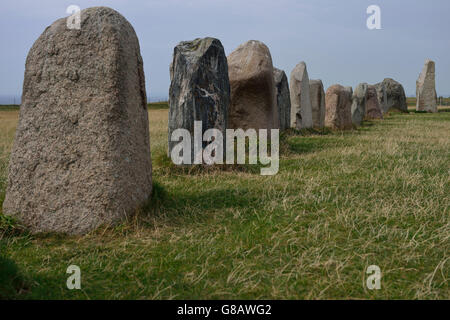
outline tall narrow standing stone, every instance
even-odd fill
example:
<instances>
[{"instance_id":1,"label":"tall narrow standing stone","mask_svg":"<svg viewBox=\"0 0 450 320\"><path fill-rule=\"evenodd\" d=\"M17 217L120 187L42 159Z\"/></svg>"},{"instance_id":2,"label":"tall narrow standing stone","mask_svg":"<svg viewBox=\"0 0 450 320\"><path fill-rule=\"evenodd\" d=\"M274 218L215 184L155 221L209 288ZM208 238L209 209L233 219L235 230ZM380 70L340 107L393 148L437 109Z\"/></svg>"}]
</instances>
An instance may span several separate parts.
<instances>
[{"instance_id":1,"label":"tall narrow standing stone","mask_svg":"<svg viewBox=\"0 0 450 320\"><path fill-rule=\"evenodd\" d=\"M8 186L2 212L17 217L34 232L62 232L72 234L83 234L103 224L115 223L130 214L147 201L152 188L148 117L143 66L138 40L133 28L125 18L114 10L102 6L81 10L81 30L67 29L66 18L58 20L45 30L31 48L26 61L21 110L9 167Z\"/></svg>"},{"instance_id":2,"label":"tall narrow standing stone","mask_svg":"<svg viewBox=\"0 0 450 320\"><path fill-rule=\"evenodd\" d=\"M241 45L228 56L228 66L231 91L231 100L229 110L228 123L228 127L234 129L247 129L251 128L256 129L278 129L280 124L278 114L277 99L275 90L272 59L268 47L260 41L251 40Z\"/></svg>"},{"instance_id":3,"label":"tall narrow standing stone","mask_svg":"<svg viewBox=\"0 0 450 320\"><path fill-rule=\"evenodd\" d=\"M435 86L435 63L427 58L424 67L416 83L416 96L417 100L416 105L416 110L418 111L437 112L437 96Z\"/></svg>"},{"instance_id":4,"label":"tall narrow standing stone","mask_svg":"<svg viewBox=\"0 0 450 320\"><path fill-rule=\"evenodd\" d=\"M403 86L398 82L390 78L386 78L382 82L375 85L381 110L383 114L387 112L391 109L395 109L402 112L408 112L405 92Z\"/></svg>"},{"instance_id":5,"label":"tall narrow standing stone","mask_svg":"<svg viewBox=\"0 0 450 320\"><path fill-rule=\"evenodd\" d=\"M191 134L191 163L194 163L194 121L202 121L202 136L206 130L214 128L220 130L225 138L227 123L227 112L230 99L230 89L227 60L222 44L218 39L208 38L181 42L174 48L173 61L170 68L171 83L169 91L169 103L170 107L169 114L169 156L173 148L179 141L171 141L172 133L177 129L187 129ZM205 141L199 150L201 152L206 143Z\"/></svg>"},{"instance_id":6,"label":"tall narrow standing stone","mask_svg":"<svg viewBox=\"0 0 450 320\"><path fill-rule=\"evenodd\" d=\"M320 80L309 80L310 88L310 96L311 100L312 114L313 126L317 128L323 128L325 121L325 93L322 81Z\"/></svg>"},{"instance_id":7,"label":"tall narrow standing stone","mask_svg":"<svg viewBox=\"0 0 450 320\"><path fill-rule=\"evenodd\" d=\"M291 127L298 129L309 128L313 127L312 111L310 93L309 79L307 69L305 62L300 62L292 71L290 77L290 86L291 108Z\"/></svg>"},{"instance_id":8,"label":"tall narrow standing stone","mask_svg":"<svg viewBox=\"0 0 450 320\"><path fill-rule=\"evenodd\" d=\"M383 115L381 107L379 103L379 98L377 93L377 89L375 85L370 85L367 87L366 96L365 118L366 119L383 119Z\"/></svg>"},{"instance_id":9,"label":"tall narrow standing stone","mask_svg":"<svg viewBox=\"0 0 450 320\"><path fill-rule=\"evenodd\" d=\"M353 128L352 127L351 106L352 102L352 96L351 92L348 87L344 87L338 84L332 86L327 89L326 94L325 102L326 106L325 126L334 129L344 130Z\"/></svg>"},{"instance_id":10,"label":"tall narrow standing stone","mask_svg":"<svg viewBox=\"0 0 450 320\"><path fill-rule=\"evenodd\" d=\"M352 117L352 123L358 126L361 124L364 119L366 111L367 90L368 84L366 83L360 83L355 89L352 99L352 105L351 109Z\"/></svg>"},{"instance_id":11,"label":"tall narrow standing stone","mask_svg":"<svg viewBox=\"0 0 450 320\"><path fill-rule=\"evenodd\" d=\"M289 88L287 77L284 71L274 68L274 79L277 96L277 103L279 115L280 129L285 130L290 127L290 118L291 106Z\"/></svg>"}]
</instances>

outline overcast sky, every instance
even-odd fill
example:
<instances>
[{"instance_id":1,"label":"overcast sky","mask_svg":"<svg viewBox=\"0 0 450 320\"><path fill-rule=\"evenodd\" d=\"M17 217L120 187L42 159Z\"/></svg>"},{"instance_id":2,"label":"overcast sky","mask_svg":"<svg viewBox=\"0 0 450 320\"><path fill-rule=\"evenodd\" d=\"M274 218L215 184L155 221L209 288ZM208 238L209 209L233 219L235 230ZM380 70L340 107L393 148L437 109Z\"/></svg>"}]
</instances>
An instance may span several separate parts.
<instances>
[{"instance_id":1,"label":"overcast sky","mask_svg":"<svg viewBox=\"0 0 450 320\"><path fill-rule=\"evenodd\" d=\"M228 56L239 44L249 40L260 40L270 47L274 65L286 71L287 76L299 61L306 61L310 79L322 79L326 87L336 83L355 87L359 82L378 83L388 76L404 84L407 95L415 95L415 82L427 57L436 62L436 82L438 95L450 95L450 0L272 0L112 0L106 1L86 0L50 0L30 1L16 0L12 1L2 0L0 6L1 10L0 29L1 48L0 53L0 96L21 96L25 60L29 49L45 28L59 18L67 16L66 9L70 4L78 5L81 9L102 5L109 6L124 15L134 27L139 38L145 69L148 96L153 99L167 97L170 82L169 69L174 46L181 41L210 36L220 39ZM366 25L368 5L380 5L382 30L369 30Z\"/></svg>"}]
</instances>

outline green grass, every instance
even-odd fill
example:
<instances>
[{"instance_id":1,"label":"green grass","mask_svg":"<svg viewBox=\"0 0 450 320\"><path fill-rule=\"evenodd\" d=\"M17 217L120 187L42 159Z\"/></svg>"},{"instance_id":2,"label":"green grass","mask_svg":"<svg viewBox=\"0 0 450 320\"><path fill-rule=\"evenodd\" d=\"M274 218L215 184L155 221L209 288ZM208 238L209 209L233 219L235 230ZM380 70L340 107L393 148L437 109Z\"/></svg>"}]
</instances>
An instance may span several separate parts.
<instances>
[{"instance_id":1,"label":"green grass","mask_svg":"<svg viewBox=\"0 0 450 320\"><path fill-rule=\"evenodd\" d=\"M167 110L149 110L152 145L154 192L150 204L131 219L115 227L103 228L81 238L50 234L29 235L13 220L2 218L0 226L0 267L7 270L0 279L7 284L0 285L0 297L30 299L344 299L449 299L450 254L450 113L426 114L392 114L383 121L366 122L362 128L347 132L302 132L302 137L291 132L282 137L280 173L272 177L259 176L258 171L245 168L226 169L173 170L164 158L166 148ZM80 266L82 274L82 290L67 290L65 269L72 264ZM366 288L366 267L377 264L382 270L381 290L371 291ZM1 172L1 194L4 194L6 168L3 164ZM3 162L7 159L8 147L4 147ZM12 137L11 129L4 136Z\"/></svg>"},{"instance_id":2,"label":"green grass","mask_svg":"<svg viewBox=\"0 0 450 320\"><path fill-rule=\"evenodd\" d=\"M416 106L416 97L407 97L407 104L409 107ZM442 101L442 105L446 106L450 106L450 97L446 98L443 97ZM438 104L440 101L438 96L438 98Z\"/></svg>"},{"instance_id":3,"label":"green grass","mask_svg":"<svg viewBox=\"0 0 450 320\"><path fill-rule=\"evenodd\" d=\"M0 111L18 111L20 107L20 105L0 105Z\"/></svg>"},{"instance_id":4,"label":"green grass","mask_svg":"<svg viewBox=\"0 0 450 320\"><path fill-rule=\"evenodd\" d=\"M169 109L169 107L168 102L151 102L153 103L148 103L148 109L151 110L165 109Z\"/></svg>"}]
</instances>

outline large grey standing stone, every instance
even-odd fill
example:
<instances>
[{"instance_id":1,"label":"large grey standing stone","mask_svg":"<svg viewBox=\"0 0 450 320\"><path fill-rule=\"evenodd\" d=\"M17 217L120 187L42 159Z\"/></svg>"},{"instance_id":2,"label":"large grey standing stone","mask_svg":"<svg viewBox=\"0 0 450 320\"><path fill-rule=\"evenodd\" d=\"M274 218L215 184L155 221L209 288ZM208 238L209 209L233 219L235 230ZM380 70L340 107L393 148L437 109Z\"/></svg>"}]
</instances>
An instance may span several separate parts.
<instances>
[{"instance_id":1,"label":"large grey standing stone","mask_svg":"<svg viewBox=\"0 0 450 320\"><path fill-rule=\"evenodd\" d=\"M406 97L404 89L402 85L398 82L390 78L386 78L382 82L375 85L381 110L384 114L391 109L395 109L402 112L408 112Z\"/></svg>"},{"instance_id":2,"label":"large grey standing stone","mask_svg":"<svg viewBox=\"0 0 450 320\"><path fill-rule=\"evenodd\" d=\"M202 136L206 130L214 128L220 130L225 138L227 123L227 115L230 98L230 89L227 60L222 43L216 38L205 38L181 42L174 48L173 61L170 67L171 84L169 91L169 144L169 155L178 141L171 141L172 132L177 129L186 129L191 133L191 137L194 137L194 121L202 121ZM191 143L191 159L193 164L194 156L194 138Z\"/></svg>"},{"instance_id":3,"label":"large grey standing stone","mask_svg":"<svg viewBox=\"0 0 450 320\"><path fill-rule=\"evenodd\" d=\"M416 83L416 96L417 100L416 105L416 110L418 111L437 112L437 96L435 86L435 63L427 58L424 67Z\"/></svg>"},{"instance_id":4,"label":"large grey standing stone","mask_svg":"<svg viewBox=\"0 0 450 320\"><path fill-rule=\"evenodd\" d=\"M290 86L291 108L291 127L298 129L309 128L313 128L313 123L311 102L309 80L307 69L305 62L300 62L292 71L290 77Z\"/></svg>"},{"instance_id":5,"label":"large grey standing stone","mask_svg":"<svg viewBox=\"0 0 450 320\"><path fill-rule=\"evenodd\" d=\"M334 129L345 130L353 128L352 121L351 113L352 95L352 90L350 90L350 87L344 87L340 85L336 84L328 88L326 92L325 104L326 104L325 126Z\"/></svg>"},{"instance_id":6,"label":"large grey standing stone","mask_svg":"<svg viewBox=\"0 0 450 320\"><path fill-rule=\"evenodd\" d=\"M374 85L368 85L366 92L366 98L365 115L365 119L371 120L372 119L383 119L383 115L381 107L379 103L379 98L377 90L377 87Z\"/></svg>"},{"instance_id":7,"label":"large grey standing stone","mask_svg":"<svg viewBox=\"0 0 450 320\"><path fill-rule=\"evenodd\" d=\"M271 55L267 46L263 42L252 40L241 45L227 57L231 92L231 99L228 116L228 127L234 129L278 129L280 124L278 114L278 110L273 73L273 67Z\"/></svg>"},{"instance_id":8,"label":"large grey standing stone","mask_svg":"<svg viewBox=\"0 0 450 320\"><path fill-rule=\"evenodd\" d=\"M323 128L325 121L325 93L323 84L321 80L309 80L310 89L310 93L312 113L313 126L317 128Z\"/></svg>"},{"instance_id":9,"label":"large grey standing stone","mask_svg":"<svg viewBox=\"0 0 450 320\"><path fill-rule=\"evenodd\" d=\"M277 96L277 103L279 115L280 129L285 130L290 127L290 117L291 107L289 87L288 80L286 75L284 71L276 68L274 68L274 79Z\"/></svg>"},{"instance_id":10,"label":"large grey standing stone","mask_svg":"<svg viewBox=\"0 0 450 320\"><path fill-rule=\"evenodd\" d=\"M355 89L353 93L351 110L352 118L352 123L355 125L359 126L362 122L364 120L365 114L366 102L367 96L367 90L368 84L366 83L360 83Z\"/></svg>"},{"instance_id":11,"label":"large grey standing stone","mask_svg":"<svg viewBox=\"0 0 450 320\"><path fill-rule=\"evenodd\" d=\"M152 189L149 131L143 63L136 34L129 22L116 11L102 6L81 10L81 30L68 30L65 18L58 20L45 30L31 48L26 61L22 101L18 126L10 161L7 192L3 207L3 212L17 217L34 232L60 232L72 234L83 234L103 224L115 223L130 214L147 201Z\"/></svg>"}]
</instances>

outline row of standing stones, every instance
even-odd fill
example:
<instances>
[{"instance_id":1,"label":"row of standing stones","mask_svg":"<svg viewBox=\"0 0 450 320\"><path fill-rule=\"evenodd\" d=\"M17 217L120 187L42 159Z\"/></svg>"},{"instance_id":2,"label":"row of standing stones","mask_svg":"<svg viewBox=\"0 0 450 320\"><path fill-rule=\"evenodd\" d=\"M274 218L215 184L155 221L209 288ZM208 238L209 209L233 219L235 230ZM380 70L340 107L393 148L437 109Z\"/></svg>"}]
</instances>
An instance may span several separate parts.
<instances>
[{"instance_id":1,"label":"row of standing stones","mask_svg":"<svg viewBox=\"0 0 450 320\"><path fill-rule=\"evenodd\" d=\"M81 11L81 30L74 30L66 28L66 18L59 19L46 29L31 48L26 61L22 101L15 139L10 159L7 189L2 213L14 216L33 232L60 232L70 234L86 234L102 225L117 223L147 202L152 190L152 171L145 80L138 39L132 26L121 14L107 7L93 7ZM393 107L407 112L405 95L401 85L390 78L374 86L360 84L353 94L351 87L332 86L325 92L321 80L309 80L305 63L301 62L292 71L289 84L285 71L274 68L269 49L260 41L250 41L240 46L227 57L219 40L212 37L179 43L174 50L173 61L170 67L171 84L169 92L169 137L175 129L184 128L193 133L195 121L202 121L203 129L272 129L324 127L347 129L367 118L381 118L383 113ZM419 110L435 111L434 64L428 61L417 83ZM169 153L174 143L169 140Z\"/></svg>"},{"instance_id":2,"label":"row of standing stones","mask_svg":"<svg viewBox=\"0 0 450 320\"><path fill-rule=\"evenodd\" d=\"M387 78L373 86L363 82L357 86L354 92L352 88L334 84L325 92L322 80L310 80L305 62L301 62L291 71L289 83L284 71L273 67L271 55L267 46L261 42L252 40L241 45L227 57L219 40L212 37L183 42L175 47L173 61L171 67L171 85L169 95L170 114L169 119L169 155L177 142L170 141L173 131L181 127L194 134L194 121L201 121L203 130L215 128L223 132L225 128L236 129L277 129L284 130L290 128L300 129L328 127L334 129L346 130L360 125L364 119L382 119L384 114L393 109L403 112L408 112L406 96L403 86L395 80ZM434 63L428 59L417 83L417 110L433 112L437 112L434 69Z\"/></svg>"}]
</instances>

